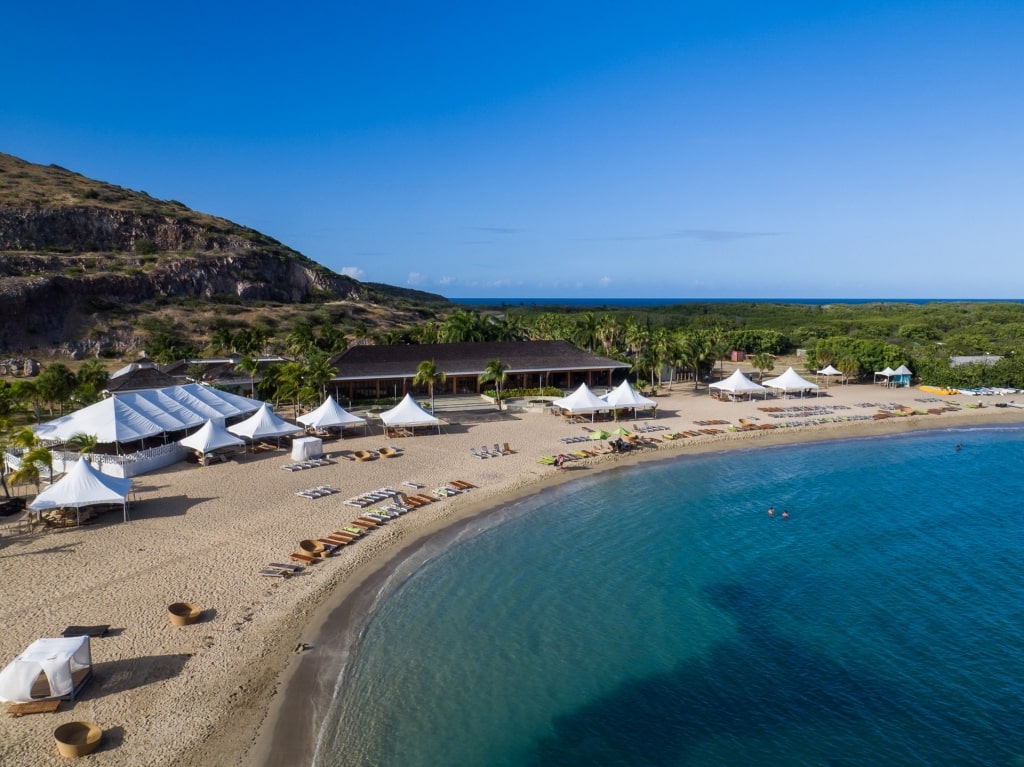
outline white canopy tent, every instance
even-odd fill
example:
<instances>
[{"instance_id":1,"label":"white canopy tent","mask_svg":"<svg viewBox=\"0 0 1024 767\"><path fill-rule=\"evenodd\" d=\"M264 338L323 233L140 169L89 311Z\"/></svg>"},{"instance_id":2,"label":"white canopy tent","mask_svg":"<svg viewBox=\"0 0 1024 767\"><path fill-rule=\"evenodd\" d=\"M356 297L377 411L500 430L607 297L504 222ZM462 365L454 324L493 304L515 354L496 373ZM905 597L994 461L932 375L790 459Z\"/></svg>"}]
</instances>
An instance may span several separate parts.
<instances>
[{"instance_id":1,"label":"white canopy tent","mask_svg":"<svg viewBox=\"0 0 1024 767\"><path fill-rule=\"evenodd\" d=\"M628 380L624 380L617 388L600 398L608 404L612 409L620 409L633 408L635 419L637 409L651 408L653 412L657 404L652 400L636 392L632 387Z\"/></svg>"},{"instance_id":2,"label":"white canopy tent","mask_svg":"<svg viewBox=\"0 0 1024 767\"><path fill-rule=\"evenodd\" d=\"M913 374L911 370L902 364L895 370L894 369L891 381L894 386L909 386L911 383Z\"/></svg>"},{"instance_id":3,"label":"white canopy tent","mask_svg":"<svg viewBox=\"0 0 1024 767\"><path fill-rule=\"evenodd\" d=\"M227 431L237 436L246 438L254 442L259 439L277 438L303 431L303 428L282 419L274 413L269 404L264 403L257 412L243 421L227 427Z\"/></svg>"},{"instance_id":4,"label":"white canopy tent","mask_svg":"<svg viewBox=\"0 0 1024 767\"><path fill-rule=\"evenodd\" d=\"M765 387L749 379L738 367L729 377L721 381L709 385L709 390L716 390L721 393L728 393L733 398L745 396L751 397L755 394L760 393L763 399L767 395L767 391Z\"/></svg>"},{"instance_id":5,"label":"white canopy tent","mask_svg":"<svg viewBox=\"0 0 1024 767\"><path fill-rule=\"evenodd\" d=\"M586 384L582 383L574 392L567 397L552 401L552 405L568 412L573 415L590 413L593 420L593 413L610 410L612 406L607 402L593 393Z\"/></svg>"},{"instance_id":6,"label":"white canopy tent","mask_svg":"<svg viewBox=\"0 0 1024 767\"><path fill-rule=\"evenodd\" d=\"M793 367L789 367L782 375L763 382L763 384L766 388L779 390L784 394L799 392L801 397L806 393L813 391L817 393L819 388L817 384L806 380L797 373Z\"/></svg>"},{"instance_id":7,"label":"white canopy tent","mask_svg":"<svg viewBox=\"0 0 1024 767\"><path fill-rule=\"evenodd\" d=\"M94 435L100 443L119 443L136 441L144 438L200 426L208 420L229 418L252 413L261 406L262 402L197 384L146 390L111 396L76 412L47 422L34 428L39 438L64 442L76 434Z\"/></svg>"},{"instance_id":8,"label":"white canopy tent","mask_svg":"<svg viewBox=\"0 0 1024 767\"><path fill-rule=\"evenodd\" d=\"M245 440L227 431L225 427L210 419L201 429L190 435L178 441L180 445L203 454L230 447L245 446Z\"/></svg>"},{"instance_id":9,"label":"white canopy tent","mask_svg":"<svg viewBox=\"0 0 1024 767\"><path fill-rule=\"evenodd\" d=\"M395 407L380 414L381 419L387 429L413 429L424 426L436 426L440 435L440 420L420 407L408 392L403 399Z\"/></svg>"},{"instance_id":10,"label":"white canopy tent","mask_svg":"<svg viewBox=\"0 0 1024 767\"><path fill-rule=\"evenodd\" d=\"M36 511L57 508L75 508L79 515L81 507L85 506L105 504L121 504L124 511L124 521L128 521L128 497L133 483L131 479L107 476L101 473L83 456L61 479L41 492L29 505L29 510Z\"/></svg>"},{"instance_id":11,"label":"white canopy tent","mask_svg":"<svg viewBox=\"0 0 1024 767\"><path fill-rule=\"evenodd\" d=\"M817 371L816 374L817 377L824 377L825 381L828 382L834 377L843 375L843 373L830 364L824 368Z\"/></svg>"},{"instance_id":12,"label":"white canopy tent","mask_svg":"<svg viewBox=\"0 0 1024 767\"><path fill-rule=\"evenodd\" d=\"M326 401L316 409L297 418L297 421L307 427L319 430L334 427L339 428L343 436L345 426L361 425L365 428L367 424L365 419L348 412L337 403L333 396L329 395Z\"/></svg>"},{"instance_id":13,"label":"white canopy tent","mask_svg":"<svg viewBox=\"0 0 1024 767\"><path fill-rule=\"evenodd\" d=\"M91 675L92 667L90 642L88 635L65 638L41 638L36 640L0 672L0 701L22 703L51 698L74 697ZM41 673L45 675L49 694L33 698L32 692Z\"/></svg>"},{"instance_id":14,"label":"white canopy tent","mask_svg":"<svg viewBox=\"0 0 1024 767\"><path fill-rule=\"evenodd\" d=\"M895 375L895 371L887 365L883 370L874 372L874 383L879 384L886 385L886 386L890 384L892 376Z\"/></svg>"}]
</instances>

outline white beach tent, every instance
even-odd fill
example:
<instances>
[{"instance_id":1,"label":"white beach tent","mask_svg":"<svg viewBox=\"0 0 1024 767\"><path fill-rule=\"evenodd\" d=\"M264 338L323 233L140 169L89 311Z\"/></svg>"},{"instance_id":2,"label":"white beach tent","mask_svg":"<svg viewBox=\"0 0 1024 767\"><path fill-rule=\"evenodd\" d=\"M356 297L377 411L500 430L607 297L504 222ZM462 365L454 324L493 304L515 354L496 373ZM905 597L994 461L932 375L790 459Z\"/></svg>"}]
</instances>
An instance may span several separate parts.
<instances>
[{"instance_id":1,"label":"white beach tent","mask_svg":"<svg viewBox=\"0 0 1024 767\"><path fill-rule=\"evenodd\" d=\"M883 370L874 372L874 383L882 383L884 386L889 384L893 375L895 375L895 371L887 365Z\"/></svg>"},{"instance_id":2,"label":"white beach tent","mask_svg":"<svg viewBox=\"0 0 1024 767\"><path fill-rule=\"evenodd\" d=\"M610 410L613 406L593 393L586 384L582 383L574 392L567 397L552 401L552 405L566 411L574 415L582 413L590 413L593 420L593 413Z\"/></svg>"},{"instance_id":3,"label":"white beach tent","mask_svg":"<svg viewBox=\"0 0 1024 767\"><path fill-rule=\"evenodd\" d=\"M151 436L198 427L210 419L223 419L253 413L261 406L262 402L197 384L192 384L111 396L76 412L47 422L33 429L41 439L65 441L76 434L94 435L100 443L119 443L136 441Z\"/></svg>"},{"instance_id":4,"label":"white beach tent","mask_svg":"<svg viewBox=\"0 0 1024 767\"><path fill-rule=\"evenodd\" d=\"M92 667L90 641L87 635L65 638L41 638L36 640L0 672L0 701L21 703L50 698L74 697L91 675ZM33 699L32 690L41 672L45 675L50 694Z\"/></svg>"},{"instance_id":5,"label":"white beach tent","mask_svg":"<svg viewBox=\"0 0 1024 767\"><path fill-rule=\"evenodd\" d=\"M269 404L264 403L257 412L243 421L226 428L232 434L250 439L254 442L259 439L277 438L303 431L303 428L282 419L274 413Z\"/></svg>"},{"instance_id":6,"label":"white beach tent","mask_svg":"<svg viewBox=\"0 0 1024 767\"><path fill-rule=\"evenodd\" d=\"M203 454L223 448L241 446L245 445L244 439L228 432L226 428L213 420L208 420L206 424L194 433L180 440L178 444Z\"/></svg>"},{"instance_id":7,"label":"white beach tent","mask_svg":"<svg viewBox=\"0 0 1024 767\"><path fill-rule=\"evenodd\" d=\"M392 409L382 412L380 416L385 426L389 429L394 428L398 429L403 428L414 429L419 426L436 426L440 435L440 420L420 407L408 392L403 399Z\"/></svg>"},{"instance_id":8,"label":"white beach tent","mask_svg":"<svg viewBox=\"0 0 1024 767\"><path fill-rule=\"evenodd\" d=\"M744 396L751 396L757 393L761 394L762 398L766 396L767 392L766 388L748 378L738 367L729 377L721 381L709 385L709 389L712 389L727 393L735 397Z\"/></svg>"},{"instance_id":9,"label":"white beach tent","mask_svg":"<svg viewBox=\"0 0 1024 767\"><path fill-rule=\"evenodd\" d=\"M325 402L316 409L297 418L298 422L309 428L320 429L335 427L340 428L343 437L345 426L361 425L365 428L367 423L365 419L348 412L337 403L333 396L329 395Z\"/></svg>"},{"instance_id":10,"label":"white beach tent","mask_svg":"<svg viewBox=\"0 0 1024 767\"><path fill-rule=\"evenodd\" d=\"M656 408L656 402L636 392L632 387L628 380L624 380L618 387L600 398L608 404L612 409L621 409L632 408L636 418L636 410L644 408Z\"/></svg>"},{"instance_id":11,"label":"white beach tent","mask_svg":"<svg viewBox=\"0 0 1024 767\"><path fill-rule=\"evenodd\" d=\"M793 367L790 367L781 375L763 382L763 385L767 388L779 390L784 393L799 392L802 397L805 392L813 391L817 392L819 388L817 384L809 381L803 378L795 371Z\"/></svg>"},{"instance_id":12,"label":"white beach tent","mask_svg":"<svg viewBox=\"0 0 1024 767\"><path fill-rule=\"evenodd\" d=\"M892 383L897 386L909 386L913 375L911 370L902 364L893 371L892 379Z\"/></svg>"},{"instance_id":13,"label":"white beach tent","mask_svg":"<svg viewBox=\"0 0 1024 767\"><path fill-rule=\"evenodd\" d=\"M843 376L842 372L835 368L833 365L830 364L824 368L817 371L816 375L820 377L825 377L826 382L836 376Z\"/></svg>"},{"instance_id":14,"label":"white beach tent","mask_svg":"<svg viewBox=\"0 0 1024 767\"><path fill-rule=\"evenodd\" d=\"M29 509L35 511L57 508L74 508L79 511L82 506L120 503L124 511L124 521L128 521L128 497L133 483L130 478L122 478L105 475L94 468L86 458L82 456L61 479L41 492L29 505Z\"/></svg>"}]
</instances>

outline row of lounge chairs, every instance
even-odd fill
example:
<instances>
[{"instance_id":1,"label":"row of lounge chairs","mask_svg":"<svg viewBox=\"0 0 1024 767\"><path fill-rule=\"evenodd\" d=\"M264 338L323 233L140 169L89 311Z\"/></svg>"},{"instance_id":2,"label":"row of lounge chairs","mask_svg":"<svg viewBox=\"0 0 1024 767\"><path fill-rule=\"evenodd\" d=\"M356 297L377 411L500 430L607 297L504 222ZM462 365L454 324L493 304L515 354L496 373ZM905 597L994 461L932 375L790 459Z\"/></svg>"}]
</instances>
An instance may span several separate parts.
<instances>
[{"instance_id":1,"label":"row of lounge chairs","mask_svg":"<svg viewBox=\"0 0 1024 767\"><path fill-rule=\"evenodd\" d=\"M500 457L515 453L506 441L502 447L496 442L490 450L486 445L481 447L479 451L475 448L470 448L471 455L480 459L495 457Z\"/></svg>"},{"instance_id":2,"label":"row of lounge chairs","mask_svg":"<svg viewBox=\"0 0 1024 767\"><path fill-rule=\"evenodd\" d=\"M295 494L299 496L312 499L318 498L337 493L339 491L330 486L325 485L300 491Z\"/></svg>"},{"instance_id":3,"label":"row of lounge chairs","mask_svg":"<svg viewBox=\"0 0 1024 767\"><path fill-rule=\"evenodd\" d=\"M667 431L669 427L658 424L650 424L645 422L640 426L634 426L634 431L638 433L648 433L656 431Z\"/></svg>"},{"instance_id":4,"label":"row of lounge chairs","mask_svg":"<svg viewBox=\"0 0 1024 767\"><path fill-rule=\"evenodd\" d=\"M317 458L295 463L286 464L281 466L282 469L291 472L331 465L331 461L325 458Z\"/></svg>"},{"instance_id":5,"label":"row of lounge chairs","mask_svg":"<svg viewBox=\"0 0 1024 767\"><path fill-rule=\"evenodd\" d=\"M302 571L305 566L313 565L336 553L346 546L356 542L373 530L411 511L446 497L470 490L475 486L462 480L456 480L436 489L433 494L421 493L410 495L393 491L386 503L364 511L347 525L325 536L300 542L299 550L292 553L289 558L293 564L271 562L259 571L262 576L287 578ZM408 483L421 488L417 483Z\"/></svg>"}]
</instances>

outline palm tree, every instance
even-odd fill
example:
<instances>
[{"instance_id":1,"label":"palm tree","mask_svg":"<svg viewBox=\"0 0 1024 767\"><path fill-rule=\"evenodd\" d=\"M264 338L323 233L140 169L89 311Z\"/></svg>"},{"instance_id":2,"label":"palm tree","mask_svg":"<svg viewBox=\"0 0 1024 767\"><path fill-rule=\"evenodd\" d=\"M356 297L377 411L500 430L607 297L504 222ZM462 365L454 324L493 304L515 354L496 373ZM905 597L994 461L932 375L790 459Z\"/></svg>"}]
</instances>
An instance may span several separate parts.
<instances>
[{"instance_id":1,"label":"palm tree","mask_svg":"<svg viewBox=\"0 0 1024 767\"><path fill-rule=\"evenodd\" d=\"M76 433L66 440L66 444L78 450L79 454L85 457L91 462L91 457L95 453L99 443L97 435L81 433Z\"/></svg>"},{"instance_id":2,"label":"palm tree","mask_svg":"<svg viewBox=\"0 0 1024 767\"><path fill-rule=\"evenodd\" d=\"M330 363L330 354L322 351L316 351L309 355L304 368L304 384L320 392L322 401L327 399L326 388L328 383L337 375L337 371Z\"/></svg>"},{"instance_id":3,"label":"palm tree","mask_svg":"<svg viewBox=\"0 0 1024 767\"><path fill-rule=\"evenodd\" d=\"M434 361L430 360L424 360L418 365L416 374L412 380L413 386L428 385L432 413L434 410L434 387L436 383L444 383L446 379L446 373L438 369Z\"/></svg>"},{"instance_id":4,"label":"palm tree","mask_svg":"<svg viewBox=\"0 0 1024 767\"><path fill-rule=\"evenodd\" d=\"M492 359L487 364L483 372L478 379L480 383L485 383L491 381L495 382L496 392L496 403L499 410L502 410L501 397L501 386L507 379L507 371L509 366L496 359Z\"/></svg>"},{"instance_id":5,"label":"palm tree","mask_svg":"<svg viewBox=\"0 0 1024 767\"><path fill-rule=\"evenodd\" d=\"M258 371L260 363L259 358L256 354L250 353L242 357L236 365L236 369L248 375L250 379L250 396L256 398L255 385L255 375Z\"/></svg>"}]
</instances>

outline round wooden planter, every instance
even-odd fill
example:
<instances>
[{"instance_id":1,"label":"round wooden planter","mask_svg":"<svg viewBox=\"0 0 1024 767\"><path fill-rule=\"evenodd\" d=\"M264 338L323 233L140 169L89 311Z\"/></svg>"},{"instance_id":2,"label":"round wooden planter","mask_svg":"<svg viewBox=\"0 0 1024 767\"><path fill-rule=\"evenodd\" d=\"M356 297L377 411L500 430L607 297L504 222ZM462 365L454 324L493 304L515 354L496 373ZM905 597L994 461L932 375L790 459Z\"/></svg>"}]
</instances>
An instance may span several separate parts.
<instances>
[{"instance_id":1,"label":"round wooden planter","mask_svg":"<svg viewBox=\"0 0 1024 767\"><path fill-rule=\"evenodd\" d=\"M185 602L172 603L168 608L169 618L172 625L179 626L183 626L192 624L196 622L200 616L201 612L200 608L193 604Z\"/></svg>"},{"instance_id":2,"label":"round wooden planter","mask_svg":"<svg viewBox=\"0 0 1024 767\"><path fill-rule=\"evenodd\" d=\"M99 744L102 736L102 730L96 725L90 722L72 721L59 726L53 731L59 754L66 758L77 758L88 754L95 750Z\"/></svg>"}]
</instances>

